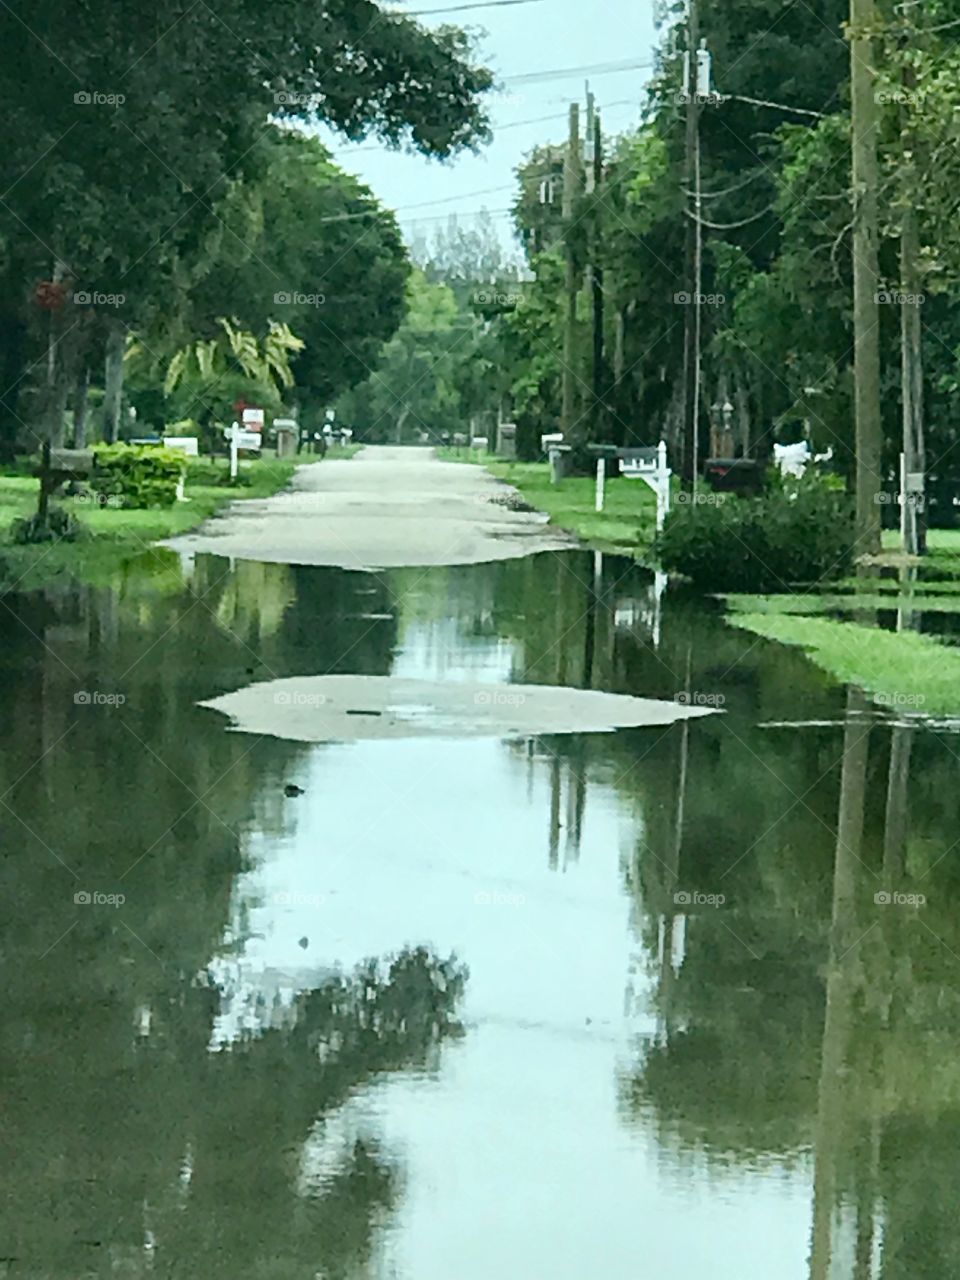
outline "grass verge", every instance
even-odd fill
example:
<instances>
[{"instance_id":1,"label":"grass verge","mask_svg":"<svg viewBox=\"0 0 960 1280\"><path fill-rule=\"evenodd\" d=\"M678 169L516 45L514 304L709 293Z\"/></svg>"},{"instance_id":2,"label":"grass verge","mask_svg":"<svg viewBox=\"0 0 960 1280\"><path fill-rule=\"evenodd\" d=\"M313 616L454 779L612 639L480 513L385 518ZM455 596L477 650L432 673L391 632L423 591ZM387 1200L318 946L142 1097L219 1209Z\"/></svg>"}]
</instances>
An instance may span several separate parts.
<instances>
[{"instance_id":1,"label":"grass verge","mask_svg":"<svg viewBox=\"0 0 960 1280\"><path fill-rule=\"evenodd\" d=\"M841 594L808 592L795 594L769 595L728 595L723 597L726 607L733 612L773 615L818 615L840 613L853 614L866 612L903 610L915 613L960 613L960 593L948 594L925 592L907 596L896 593L852 593Z\"/></svg>"},{"instance_id":2,"label":"grass verge","mask_svg":"<svg viewBox=\"0 0 960 1280\"><path fill-rule=\"evenodd\" d=\"M812 662L841 683L855 684L871 693L877 705L935 715L960 714L960 652L916 632L893 633L854 623L813 617L755 612L730 615L728 622L764 638L803 648Z\"/></svg>"},{"instance_id":3,"label":"grass verge","mask_svg":"<svg viewBox=\"0 0 960 1280\"><path fill-rule=\"evenodd\" d=\"M298 464L321 461L308 455L299 460L266 456L241 465L241 485L230 486L227 460L202 459L190 464L185 487L186 501L164 509L128 510L93 505L88 497L60 498L56 501L69 509L85 532L78 540L23 546L11 544L8 530L14 518L32 514L37 508L38 480L22 473L0 475L0 592L35 589L71 579L93 583L106 583L131 560L142 555L159 566L161 558L150 549L155 542L189 531L233 501L269 497L287 486ZM353 456L360 446L329 450L328 458Z\"/></svg>"},{"instance_id":4,"label":"grass verge","mask_svg":"<svg viewBox=\"0 0 960 1280\"><path fill-rule=\"evenodd\" d=\"M445 460L481 464L495 477L515 487L528 504L549 516L551 524L574 534L598 550L638 557L650 550L655 534L656 503L653 493L644 482L618 478L606 483L604 511L595 512L595 480L591 477L568 477L558 485L551 484L549 464L514 462L495 460L487 452L450 448L438 448L437 455Z\"/></svg>"}]
</instances>

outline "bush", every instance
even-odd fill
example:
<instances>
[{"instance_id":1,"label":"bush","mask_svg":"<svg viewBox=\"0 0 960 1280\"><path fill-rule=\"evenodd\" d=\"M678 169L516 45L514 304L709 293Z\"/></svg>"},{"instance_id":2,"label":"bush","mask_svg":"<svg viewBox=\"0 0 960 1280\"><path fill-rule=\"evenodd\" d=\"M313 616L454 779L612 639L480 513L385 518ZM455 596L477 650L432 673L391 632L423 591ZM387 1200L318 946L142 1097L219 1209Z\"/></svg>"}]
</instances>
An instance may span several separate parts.
<instances>
[{"instance_id":1,"label":"bush","mask_svg":"<svg viewBox=\"0 0 960 1280\"><path fill-rule=\"evenodd\" d=\"M170 507L176 500L177 486L186 469L186 460L182 453L161 447L115 444L97 448L95 452L96 467L90 479L90 487L103 497L104 504L108 498L118 499L122 508Z\"/></svg>"},{"instance_id":2,"label":"bush","mask_svg":"<svg viewBox=\"0 0 960 1280\"><path fill-rule=\"evenodd\" d=\"M783 589L790 584L829 581L845 574L853 557L854 532L852 502L830 479L814 475L777 485L762 498L745 498L721 494L711 495L713 502L679 505L669 514L657 545L664 569L688 577L698 588L715 592L757 592Z\"/></svg>"},{"instance_id":3,"label":"bush","mask_svg":"<svg viewBox=\"0 0 960 1280\"><path fill-rule=\"evenodd\" d=\"M195 458L189 460L188 477L192 483L210 487L222 486L237 487L251 486L253 478L248 470L240 470L235 478L231 479L228 461L223 459Z\"/></svg>"},{"instance_id":4,"label":"bush","mask_svg":"<svg viewBox=\"0 0 960 1280\"><path fill-rule=\"evenodd\" d=\"M82 526L63 507L51 506L48 510L47 521L41 521L38 515L19 518L12 522L10 530L11 542L20 545L28 545L54 541L73 541L83 534Z\"/></svg>"},{"instance_id":5,"label":"bush","mask_svg":"<svg viewBox=\"0 0 960 1280\"><path fill-rule=\"evenodd\" d=\"M190 418L186 418L172 423L165 424L163 431L163 436L178 437L195 437L199 438L201 431L196 421Z\"/></svg>"}]
</instances>

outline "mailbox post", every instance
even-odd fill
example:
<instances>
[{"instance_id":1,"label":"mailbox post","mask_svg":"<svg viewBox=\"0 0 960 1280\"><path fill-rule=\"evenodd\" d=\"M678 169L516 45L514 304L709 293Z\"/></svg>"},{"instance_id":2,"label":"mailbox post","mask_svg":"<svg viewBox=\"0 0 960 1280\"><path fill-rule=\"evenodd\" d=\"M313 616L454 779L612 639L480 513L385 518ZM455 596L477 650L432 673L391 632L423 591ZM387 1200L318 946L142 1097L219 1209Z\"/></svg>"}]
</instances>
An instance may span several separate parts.
<instances>
[{"instance_id":1,"label":"mailbox post","mask_svg":"<svg viewBox=\"0 0 960 1280\"><path fill-rule=\"evenodd\" d=\"M246 431L240 428L238 424L234 423L230 430L230 475L231 481L237 480L238 472L238 452L240 448L259 451L261 447L262 438L260 433L255 431Z\"/></svg>"},{"instance_id":2,"label":"mailbox post","mask_svg":"<svg viewBox=\"0 0 960 1280\"><path fill-rule=\"evenodd\" d=\"M656 447L617 450L621 463L621 474L626 477L642 479L653 491L657 499L656 527L658 532L662 531L665 519L670 509L670 481L672 473L668 465L666 442L661 441Z\"/></svg>"}]
</instances>

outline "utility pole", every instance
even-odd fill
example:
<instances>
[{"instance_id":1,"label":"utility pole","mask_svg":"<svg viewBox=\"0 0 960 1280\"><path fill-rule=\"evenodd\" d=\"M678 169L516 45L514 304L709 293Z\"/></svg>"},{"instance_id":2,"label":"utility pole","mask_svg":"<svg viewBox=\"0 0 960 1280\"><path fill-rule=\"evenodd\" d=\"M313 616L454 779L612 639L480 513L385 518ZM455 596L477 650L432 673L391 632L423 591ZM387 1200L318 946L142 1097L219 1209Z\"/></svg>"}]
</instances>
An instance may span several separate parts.
<instances>
[{"instance_id":1,"label":"utility pole","mask_svg":"<svg viewBox=\"0 0 960 1280\"><path fill-rule=\"evenodd\" d=\"M882 434L878 297L878 187L879 183L877 141L878 105L875 97L873 32L876 21L875 0L850 0L852 130L854 331L856 510L857 551L861 554L879 553L881 541L880 505Z\"/></svg>"},{"instance_id":2,"label":"utility pole","mask_svg":"<svg viewBox=\"0 0 960 1280\"><path fill-rule=\"evenodd\" d=\"M572 225L576 198L580 190L581 164L579 126L579 104L571 103L569 111L569 133L564 168L563 198L562 209L566 263L565 296L565 322L562 379L562 408L561 427L566 444L571 444L576 422L576 379L575 372L576 350L577 300L579 289L573 245Z\"/></svg>"},{"instance_id":3,"label":"utility pole","mask_svg":"<svg viewBox=\"0 0 960 1280\"><path fill-rule=\"evenodd\" d=\"M685 191L693 193L694 217L687 222L685 255L685 279L689 307L685 315L682 477L685 486L695 492L698 478L700 376L702 248L699 117L700 107L698 90L697 55L700 46L699 27L699 0L688 0L687 50L684 61L684 94L686 110L686 138L684 176Z\"/></svg>"},{"instance_id":4,"label":"utility pole","mask_svg":"<svg viewBox=\"0 0 960 1280\"><path fill-rule=\"evenodd\" d=\"M920 313L919 233L915 209L916 159L917 138L910 122L910 97L917 87L914 68L906 64L901 77L907 104L901 110L901 135L904 155L909 157L902 170L900 265L900 286L902 393L902 432L901 527L903 550L908 555L924 554L925 548L925 465L922 327Z\"/></svg>"},{"instance_id":5,"label":"utility pole","mask_svg":"<svg viewBox=\"0 0 960 1280\"><path fill-rule=\"evenodd\" d=\"M604 379L604 312L603 269L600 263L601 231L599 222L600 206L595 204L592 211L590 230L590 260L587 265L586 280L587 296L591 299L592 327L591 382L592 403L590 415L591 439L599 440L602 435ZM585 148L584 152L586 191L588 195L594 193L602 181L602 130L594 96L587 83L586 90L587 110Z\"/></svg>"}]
</instances>

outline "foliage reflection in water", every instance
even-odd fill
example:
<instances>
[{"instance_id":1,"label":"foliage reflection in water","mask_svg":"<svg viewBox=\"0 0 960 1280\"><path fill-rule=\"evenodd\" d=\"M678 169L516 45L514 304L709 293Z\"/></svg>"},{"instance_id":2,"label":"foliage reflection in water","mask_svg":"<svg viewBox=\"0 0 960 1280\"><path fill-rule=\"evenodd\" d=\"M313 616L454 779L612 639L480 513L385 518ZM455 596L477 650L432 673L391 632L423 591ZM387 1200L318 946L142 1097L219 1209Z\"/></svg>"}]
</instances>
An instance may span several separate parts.
<instances>
[{"instance_id":1,"label":"foliage reflection in water","mask_svg":"<svg viewBox=\"0 0 960 1280\"><path fill-rule=\"evenodd\" d=\"M6 598L0 666L4 710L0 821L6 991L3 1265L11 1275L220 1275L340 1277L637 1276L646 1268L682 1277L936 1280L959 1271L952 1150L960 1133L956 922L957 738L919 723L896 722L857 692L832 687L802 656L727 627L719 612L658 592L638 569L573 553L495 565L369 575L159 556L111 585ZM303 745L231 734L196 702L254 680L327 671L566 684L668 698L712 698L725 714L672 728L528 741Z\"/></svg>"}]
</instances>

